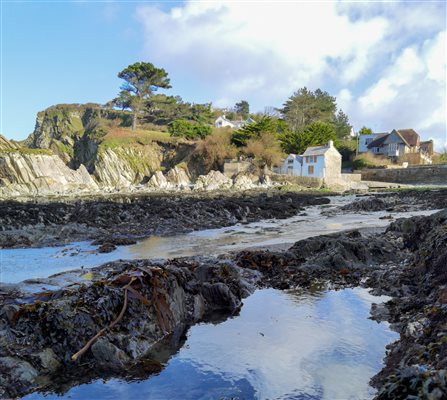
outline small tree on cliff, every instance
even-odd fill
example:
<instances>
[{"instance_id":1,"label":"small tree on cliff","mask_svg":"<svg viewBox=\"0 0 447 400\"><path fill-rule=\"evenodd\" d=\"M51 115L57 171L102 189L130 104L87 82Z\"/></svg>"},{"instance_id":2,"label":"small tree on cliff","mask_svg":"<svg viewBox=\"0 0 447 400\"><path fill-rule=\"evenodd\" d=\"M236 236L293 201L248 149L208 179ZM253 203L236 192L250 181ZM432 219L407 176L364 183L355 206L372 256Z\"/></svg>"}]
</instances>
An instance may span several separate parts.
<instances>
[{"instance_id":1,"label":"small tree on cliff","mask_svg":"<svg viewBox=\"0 0 447 400\"><path fill-rule=\"evenodd\" d=\"M133 113L133 118L132 129L135 130L138 120L138 116L144 105L145 100L149 98L152 94L160 88L171 88L167 72L162 68L157 68L152 63L138 62L127 67L118 74L118 77L125 80L125 82L121 87L120 95L127 93L129 100L129 107Z\"/></svg>"}]
</instances>

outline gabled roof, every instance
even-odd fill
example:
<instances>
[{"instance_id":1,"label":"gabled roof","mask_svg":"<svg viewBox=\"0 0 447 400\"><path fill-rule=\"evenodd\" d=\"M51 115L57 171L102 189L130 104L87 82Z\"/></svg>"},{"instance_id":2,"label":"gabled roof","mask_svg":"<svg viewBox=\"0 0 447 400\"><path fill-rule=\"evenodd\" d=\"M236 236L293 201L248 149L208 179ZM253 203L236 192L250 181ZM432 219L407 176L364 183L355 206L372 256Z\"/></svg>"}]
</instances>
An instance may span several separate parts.
<instances>
[{"instance_id":1,"label":"gabled roof","mask_svg":"<svg viewBox=\"0 0 447 400\"><path fill-rule=\"evenodd\" d=\"M325 145L323 146L308 147L304 153L303 152L303 156L322 155L326 153L330 148L329 146Z\"/></svg>"},{"instance_id":2,"label":"gabled roof","mask_svg":"<svg viewBox=\"0 0 447 400\"><path fill-rule=\"evenodd\" d=\"M389 135L389 133L379 133L377 137L371 142L367 145L368 148L379 147L381 147L386 139Z\"/></svg>"},{"instance_id":3,"label":"gabled roof","mask_svg":"<svg viewBox=\"0 0 447 400\"><path fill-rule=\"evenodd\" d=\"M419 136L417 132L412 129L398 129L397 132L404 140L410 147L417 146L419 141Z\"/></svg>"}]
</instances>

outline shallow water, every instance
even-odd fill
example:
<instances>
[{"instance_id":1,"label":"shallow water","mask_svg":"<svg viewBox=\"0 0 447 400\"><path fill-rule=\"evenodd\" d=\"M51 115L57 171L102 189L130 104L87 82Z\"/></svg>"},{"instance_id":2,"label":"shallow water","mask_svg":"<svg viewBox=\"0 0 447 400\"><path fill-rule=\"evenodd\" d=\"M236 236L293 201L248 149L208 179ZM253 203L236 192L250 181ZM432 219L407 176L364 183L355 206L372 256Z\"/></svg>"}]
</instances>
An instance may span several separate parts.
<instances>
[{"instance_id":1,"label":"shallow water","mask_svg":"<svg viewBox=\"0 0 447 400\"><path fill-rule=\"evenodd\" d=\"M152 258L169 258L200 255L215 255L250 247L264 247L276 245L285 246L299 240L318 235L327 234L349 229L386 227L391 220L379 218L391 214L387 212L361 213L349 213L330 216L322 215L321 211L352 201L351 197L336 197L331 199L331 206L315 206L307 208L304 214L281 220L267 220L246 224L239 224L223 228L202 230L170 237L151 237L131 246L122 246L111 253L99 254L95 252L96 247L92 246L87 242L73 243L67 246L38 248L0 250L0 282L15 283L28 279L45 277L61 272L79 268L88 268L119 259ZM391 213L394 218L407 217L415 215L429 215L437 210L424 211L403 213Z\"/></svg>"},{"instance_id":2,"label":"shallow water","mask_svg":"<svg viewBox=\"0 0 447 400\"><path fill-rule=\"evenodd\" d=\"M386 345L399 337L386 323L377 323L368 319L371 303L386 300L370 295L367 290L358 288L333 291L316 288L312 291L280 291L272 289L260 290L245 300L240 315L219 324L200 324L192 327L182 348L170 358L163 371L144 380L131 382L115 379L105 381L99 380L72 388L61 398L80 399L149 399L153 400L170 399L174 400L223 399L367 399L372 398L374 391L368 384L371 377L381 369ZM31 394L25 399L42 399L42 394ZM61 399L54 395L48 395L45 399Z\"/></svg>"}]
</instances>

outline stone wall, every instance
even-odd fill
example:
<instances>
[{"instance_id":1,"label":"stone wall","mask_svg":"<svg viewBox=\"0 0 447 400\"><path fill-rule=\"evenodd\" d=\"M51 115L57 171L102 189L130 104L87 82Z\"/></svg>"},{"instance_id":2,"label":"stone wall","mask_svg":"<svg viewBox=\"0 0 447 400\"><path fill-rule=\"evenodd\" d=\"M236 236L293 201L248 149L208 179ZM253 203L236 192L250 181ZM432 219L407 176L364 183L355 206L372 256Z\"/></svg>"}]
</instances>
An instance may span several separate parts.
<instances>
[{"instance_id":1,"label":"stone wall","mask_svg":"<svg viewBox=\"0 0 447 400\"><path fill-rule=\"evenodd\" d=\"M286 184L288 183L305 187L319 189L323 186L323 178L304 177L272 173L270 176L271 180L274 182Z\"/></svg>"},{"instance_id":2,"label":"stone wall","mask_svg":"<svg viewBox=\"0 0 447 400\"><path fill-rule=\"evenodd\" d=\"M362 180L387 182L409 184L443 184L447 185L447 164L441 164L439 165L413 166L412 167L397 169L367 169L355 172L361 174Z\"/></svg>"}]
</instances>

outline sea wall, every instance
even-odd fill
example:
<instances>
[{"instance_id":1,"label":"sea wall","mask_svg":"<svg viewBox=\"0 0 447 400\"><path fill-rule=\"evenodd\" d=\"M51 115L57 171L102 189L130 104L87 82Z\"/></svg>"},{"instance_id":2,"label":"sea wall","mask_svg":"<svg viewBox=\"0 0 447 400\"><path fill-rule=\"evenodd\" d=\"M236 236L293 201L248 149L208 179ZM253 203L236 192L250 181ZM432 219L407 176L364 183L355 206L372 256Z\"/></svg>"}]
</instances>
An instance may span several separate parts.
<instances>
[{"instance_id":1,"label":"sea wall","mask_svg":"<svg viewBox=\"0 0 447 400\"><path fill-rule=\"evenodd\" d=\"M361 174L362 180L387 182L409 184L447 184L447 164L441 164L439 165L411 166L407 168L393 169L367 169L354 172Z\"/></svg>"}]
</instances>

